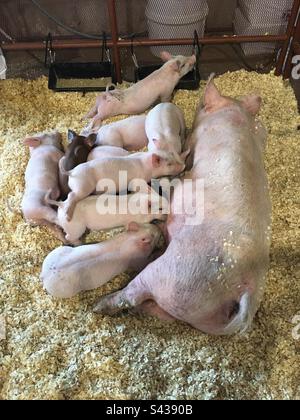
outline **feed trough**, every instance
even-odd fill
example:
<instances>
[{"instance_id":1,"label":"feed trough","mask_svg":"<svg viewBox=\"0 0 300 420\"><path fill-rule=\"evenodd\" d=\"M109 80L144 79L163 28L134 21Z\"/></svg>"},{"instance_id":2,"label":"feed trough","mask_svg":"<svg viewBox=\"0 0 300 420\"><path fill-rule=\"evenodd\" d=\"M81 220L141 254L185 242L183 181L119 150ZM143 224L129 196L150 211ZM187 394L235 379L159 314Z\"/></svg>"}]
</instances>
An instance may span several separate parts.
<instances>
[{"instance_id":1,"label":"feed trough","mask_svg":"<svg viewBox=\"0 0 300 420\"><path fill-rule=\"evenodd\" d=\"M49 89L58 92L84 92L105 91L108 85L112 85L116 83L115 72L115 66L111 63L110 51L107 46L105 33L103 36L102 57L100 62L93 62L85 63L81 62L71 63L56 62L56 55L53 46L51 33L49 34L46 42L45 63L47 67L50 60L49 71ZM106 53L106 61L103 60Z\"/></svg>"},{"instance_id":2,"label":"feed trough","mask_svg":"<svg viewBox=\"0 0 300 420\"><path fill-rule=\"evenodd\" d=\"M196 30L194 36L194 40L193 53L196 55L197 59L196 65L195 65L193 70L183 77L175 89L191 90L195 90L199 88L201 78L199 69L201 50L199 39L197 31ZM152 73L160 68L161 68L161 64L139 65L132 43L131 49L132 51L132 57L135 67L135 82L142 80L147 77Z\"/></svg>"}]
</instances>

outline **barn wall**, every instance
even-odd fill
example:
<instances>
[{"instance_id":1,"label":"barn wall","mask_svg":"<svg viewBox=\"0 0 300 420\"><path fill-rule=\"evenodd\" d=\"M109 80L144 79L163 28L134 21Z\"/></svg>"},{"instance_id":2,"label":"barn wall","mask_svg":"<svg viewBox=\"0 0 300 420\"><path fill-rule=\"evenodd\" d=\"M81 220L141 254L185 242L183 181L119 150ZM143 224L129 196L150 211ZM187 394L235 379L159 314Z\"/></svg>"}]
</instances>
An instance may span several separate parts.
<instances>
[{"instance_id":1,"label":"barn wall","mask_svg":"<svg viewBox=\"0 0 300 420\"><path fill-rule=\"evenodd\" d=\"M60 28L46 17L28 0L0 0L0 27L4 30L16 40L31 40L45 38L45 35L50 31L56 36L68 36L71 34ZM98 34L104 31L109 32L108 16L106 4L106 0L39 0L40 5L67 25L79 31L91 34ZM116 0L120 32L124 34L137 33L146 31L145 10L146 0ZM207 28L226 27L230 27L232 23L234 11L236 6L237 0L228 0L221 2L218 0L208 0L210 11L207 23ZM0 33L0 41L5 39Z\"/></svg>"}]
</instances>

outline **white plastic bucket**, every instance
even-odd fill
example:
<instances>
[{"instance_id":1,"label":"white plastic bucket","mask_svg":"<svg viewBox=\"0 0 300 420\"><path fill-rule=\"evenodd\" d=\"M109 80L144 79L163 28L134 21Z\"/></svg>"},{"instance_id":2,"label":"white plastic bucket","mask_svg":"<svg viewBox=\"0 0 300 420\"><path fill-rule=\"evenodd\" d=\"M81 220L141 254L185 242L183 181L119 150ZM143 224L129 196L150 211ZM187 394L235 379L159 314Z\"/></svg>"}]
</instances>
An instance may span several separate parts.
<instances>
[{"instance_id":1,"label":"white plastic bucket","mask_svg":"<svg viewBox=\"0 0 300 420\"><path fill-rule=\"evenodd\" d=\"M148 0L146 10L146 14L150 39L194 38L194 31L197 30L199 37L203 37L205 30L206 21L209 11L207 0L174 0L170 1L162 0ZM189 46L169 46L167 47L152 47L151 50L154 55L159 56L160 52L167 49L172 55L190 55L193 49Z\"/></svg>"},{"instance_id":2,"label":"white plastic bucket","mask_svg":"<svg viewBox=\"0 0 300 420\"><path fill-rule=\"evenodd\" d=\"M1 48L0 49L0 79L6 79L6 74L7 68L6 61Z\"/></svg>"},{"instance_id":3,"label":"white plastic bucket","mask_svg":"<svg viewBox=\"0 0 300 420\"><path fill-rule=\"evenodd\" d=\"M249 22L256 23L260 22L262 24L273 25L271 24L277 25L283 21L286 21L288 13L291 11L293 4L293 0L239 0L238 7L242 13Z\"/></svg>"},{"instance_id":4,"label":"white plastic bucket","mask_svg":"<svg viewBox=\"0 0 300 420\"><path fill-rule=\"evenodd\" d=\"M240 35L263 35L267 33L270 35L278 35L286 32L287 23L280 20L276 23L256 22L250 22L241 11L240 9L236 9L235 13L234 22L234 28L235 34ZM273 54L275 49L276 45L275 43L246 43L241 45L243 51L246 56L261 55L269 55Z\"/></svg>"}]
</instances>

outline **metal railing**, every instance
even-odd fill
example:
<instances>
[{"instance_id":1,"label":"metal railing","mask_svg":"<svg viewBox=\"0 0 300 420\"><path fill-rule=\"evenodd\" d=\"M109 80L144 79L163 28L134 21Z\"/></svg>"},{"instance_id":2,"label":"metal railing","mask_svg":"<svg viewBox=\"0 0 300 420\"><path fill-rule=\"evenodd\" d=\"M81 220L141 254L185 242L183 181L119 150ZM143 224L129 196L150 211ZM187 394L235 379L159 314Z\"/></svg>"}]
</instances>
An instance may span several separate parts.
<instances>
[{"instance_id":1,"label":"metal railing","mask_svg":"<svg viewBox=\"0 0 300 420\"><path fill-rule=\"evenodd\" d=\"M277 42L282 44L276 67L276 75L286 78L290 77L292 69L292 56L299 46L300 38L300 0L294 0L293 6L286 33L281 35L268 35L246 36L231 35L207 36L199 39L200 44L207 45L233 44L250 43L268 43ZM120 49L133 46L137 47L150 46L194 45L194 38L176 39L160 39L136 38L133 40L120 38L119 34L115 0L107 0L107 4L110 23L111 35L111 40L107 40L107 45L112 49L116 71L117 80L120 84L122 80ZM90 39L67 39L53 40L53 46L56 50L61 49L94 48L100 48L102 41ZM4 51L31 50L38 50L45 49L45 41L37 41L33 42L2 42L1 47Z\"/></svg>"}]
</instances>

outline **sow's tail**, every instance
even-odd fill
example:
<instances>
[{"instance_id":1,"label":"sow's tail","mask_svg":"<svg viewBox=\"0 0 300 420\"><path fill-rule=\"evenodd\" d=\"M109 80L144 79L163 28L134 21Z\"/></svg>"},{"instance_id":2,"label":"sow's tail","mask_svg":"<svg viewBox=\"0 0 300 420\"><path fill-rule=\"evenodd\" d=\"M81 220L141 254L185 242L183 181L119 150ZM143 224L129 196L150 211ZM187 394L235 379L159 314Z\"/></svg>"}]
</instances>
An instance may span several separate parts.
<instances>
[{"instance_id":1,"label":"sow's tail","mask_svg":"<svg viewBox=\"0 0 300 420\"><path fill-rule=\"evenodd\" d=\"M235 317L230 323L224 330L224 335L244 334L250 329L254 316L254 312L252 306L250 293L246 292L242 297L240 301L239 307L239 311Z\"/></svg>"}]
</instances>

